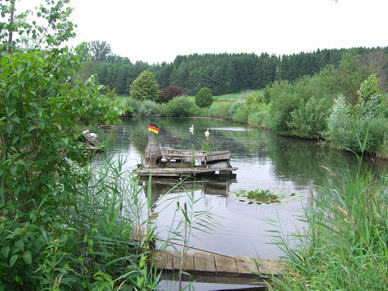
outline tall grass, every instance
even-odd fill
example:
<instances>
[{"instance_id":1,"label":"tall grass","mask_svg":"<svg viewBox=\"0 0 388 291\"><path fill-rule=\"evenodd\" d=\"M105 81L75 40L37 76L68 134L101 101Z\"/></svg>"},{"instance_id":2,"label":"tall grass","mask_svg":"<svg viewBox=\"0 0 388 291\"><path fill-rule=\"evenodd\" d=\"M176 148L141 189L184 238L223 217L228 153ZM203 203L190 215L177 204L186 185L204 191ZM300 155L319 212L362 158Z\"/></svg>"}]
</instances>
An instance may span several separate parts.
<instances>
[{"instance_id":1,"label":"tall grass","mask_svg":"<svg viewBox=\"0 0 388 291\"><path fill-rule=\"evenodd\" d=\"M0 210L0 251L0 290L112 290L120 287L130 290L155 290L159 280L158 274L153 266L152 255L149 244L153 237L153 227L148 227L144 238L140 241L136 236L136 231L149 222L148 216L144 214L144 204L146 200L138 179L125 171L121 162L113 164L107 162L95 169L78 169L81 179L74 180L75 187L68 189L60 185L52 190L52 198L56 203L45 200L28 202L29 211L23 212L8 201ZM75 179L70 174L67 179Z\"/></svg>"},{"instance_id":2,"label":"tall grass","mask_svg":"<svg viewBox=\"0 0 388 291\"><path fill-rule=\"evenodd\" d=\"M320 190L314 199L314 204L312 208L306 210L303 220L307 223L307 232L298 237L301 246L297 249L290 249L285 239L280 239L279 244L286 253L286 267L288 271L285 276L274 280L273 290L385 290L388 282L388 250L387 246L388 238L388 215L387 176L376 177L369 173L362 173L357 170L355 174L345 173L337 173L332 182Z\"/></svg>"}]
</instances>

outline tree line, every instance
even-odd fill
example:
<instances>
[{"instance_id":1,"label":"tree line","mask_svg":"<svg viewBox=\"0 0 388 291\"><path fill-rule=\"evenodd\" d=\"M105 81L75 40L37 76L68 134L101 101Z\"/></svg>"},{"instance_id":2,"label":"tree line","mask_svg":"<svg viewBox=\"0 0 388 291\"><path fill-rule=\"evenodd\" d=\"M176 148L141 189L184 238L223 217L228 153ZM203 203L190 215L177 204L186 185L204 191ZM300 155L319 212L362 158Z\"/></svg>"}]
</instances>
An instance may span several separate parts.
<instances>
[{"instance_id":1,"label":"tree line","mask_svg":"<svg viewBox=\"0 0 388 291\"><path fill-rule=\"evenodd\" d=\"M130 85L140 73L146 70L153 72L161 89L171 86L179 86L188 95L195 95L202 87L207 87L216 95L238 92L245 90L263 88L278 80L292 81L307 75L311 75L318 72L323 68L329 65L338 65L344 52L367 56L379 52L388 53L388 47L378 48L326 49L310 52L303 52L295 54L278 56L265 53L258 55L251 53L230 54L226 53L218 54L195 54L183 56L177 56L172 63L150 64L143 62L137 62L133 63L127 58L112 54L108 43L101 41L96 41L86 44L85 49L89 55L89 59L83 63L80 72L81 78L88 78L91 74L96 74L99 82L119 94L128 95Z\"/></svg>"}]
</instances>

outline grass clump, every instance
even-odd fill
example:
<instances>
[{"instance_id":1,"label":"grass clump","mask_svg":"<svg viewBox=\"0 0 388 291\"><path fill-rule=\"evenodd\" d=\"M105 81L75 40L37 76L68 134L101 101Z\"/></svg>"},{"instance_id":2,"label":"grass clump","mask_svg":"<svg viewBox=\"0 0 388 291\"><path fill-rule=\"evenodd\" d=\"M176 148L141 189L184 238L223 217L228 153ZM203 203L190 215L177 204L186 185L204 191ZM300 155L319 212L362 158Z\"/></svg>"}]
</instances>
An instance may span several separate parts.
<instances>
[{"instance_id":1,"label":"grass clump","mask_svg":"<svg viewBox=\"0 0 388 291\"><path fill-rule=\"evenodd\" d=\"M336 185L329 185L319 191L314 200L314 206L306 211L303 219L308 225L308 231L304 234L298 236L300 248L291 249L284 238L281 238L280 244L286 253L286 263L288 270L284 277L276 279L273 290L386 290L388 275L387 243L388 239L388 216L387 177L374 177L370 174L357 174L353 175L347 175Z\"/></svg>"},{"instance_id":2,"label":"grass clump","mask_svg":"<svg viewBox=\"0 0 388 291\"><path fill-rule=\"evenodd\" d=\"M253 191L241 190L235 194L239 197L243 197L255 202L268 204L275 203L280 203L280 200L278 195L274 193L269 190L262 190L258 189L260 190L251 190Z\"/></svg>"}]
</instances>

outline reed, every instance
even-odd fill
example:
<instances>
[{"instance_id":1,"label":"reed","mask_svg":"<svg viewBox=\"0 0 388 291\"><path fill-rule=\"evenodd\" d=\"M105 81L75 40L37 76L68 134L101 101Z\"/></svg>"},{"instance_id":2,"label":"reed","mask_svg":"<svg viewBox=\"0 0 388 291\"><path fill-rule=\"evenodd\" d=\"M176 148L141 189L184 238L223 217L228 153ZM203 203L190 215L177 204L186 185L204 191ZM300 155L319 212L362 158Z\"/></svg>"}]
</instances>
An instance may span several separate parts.
<instances>
[{"instance_id":1,"label":"reed","mask_svg":"<svg viewBox=\"0 0 388 291\"><path fill-rule=\"evenodd\" d=\"M374 176L370 173L363 173L359 170L355 174L345 173L337 173L340 177L336 182L332 181L320 189L314 199L313 207L306 209L303 219L306 223L307 229L303 235L298 235L299 248L295 249L290 248L286 239L277 234L278 244L286 253L285 261L288 271L286 275L280 278L274 278L273 290L385 290L388 280L388 250L387 246L388 238L387 176Z\"/></svg>"}]
</instances>

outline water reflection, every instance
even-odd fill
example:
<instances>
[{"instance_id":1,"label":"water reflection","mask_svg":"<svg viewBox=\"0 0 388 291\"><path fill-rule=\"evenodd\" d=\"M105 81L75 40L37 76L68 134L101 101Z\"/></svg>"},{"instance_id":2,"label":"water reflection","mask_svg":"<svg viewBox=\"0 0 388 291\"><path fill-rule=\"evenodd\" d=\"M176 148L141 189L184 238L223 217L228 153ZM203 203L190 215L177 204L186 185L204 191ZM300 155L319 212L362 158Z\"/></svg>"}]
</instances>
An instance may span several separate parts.
<instances>
[{"instance_id":1,"label":"water reflection","mask_svg":"<svg viewBox=\"0 0 388 291\"><path fill-rule=\"evenodd\" d=\"M153 198L157 205L155 210L160 213L157 222L161 237L165 236L174 224L177 200L183 203L188 201L188 195L192 195L198 201L194 207L194 211L210 211L217 222L217 229L210 233L194 232L189 245L226 254L271 257L279 257L282 253L271 243L272 239L267 231L271 227L266 221L273 220L279 224L285 234L303 230L304 225L295 217L302 213L304 207L308 204L309 192L314 188L324 184L328 178L332 179L325 167L340 174L346 171L354 171L358 166L357 160L349 154L318 145L314 142L277 136L268 131L254 128L249 128L233 122L210 119L165 119L127 121L109 130L101 132L108 141L108 151L104 154L114 160L119 158L127 160L127 169L132 171L141 161L147 141L146 125L150 122L156 123L161 129L158 137L162 147L199 150L205 141L204 133L209 127L210 135L209 142L214 150L229 150L232 154L231 166L238 167L236 179L227 181L186 181L171 191L171 187L179 181L166 179L152 180ZM280 204L258 205L239 201L233 194L238 189L270 189L285 196L295 192L299 195ZM367 161L362 165L363 169L371 168L375 173L382 172L387 173L387 163ZM189 130L193 123L195 129L192 135ZM96 162L103 157L97 157Z\"/></svg>"}]
</instances>

